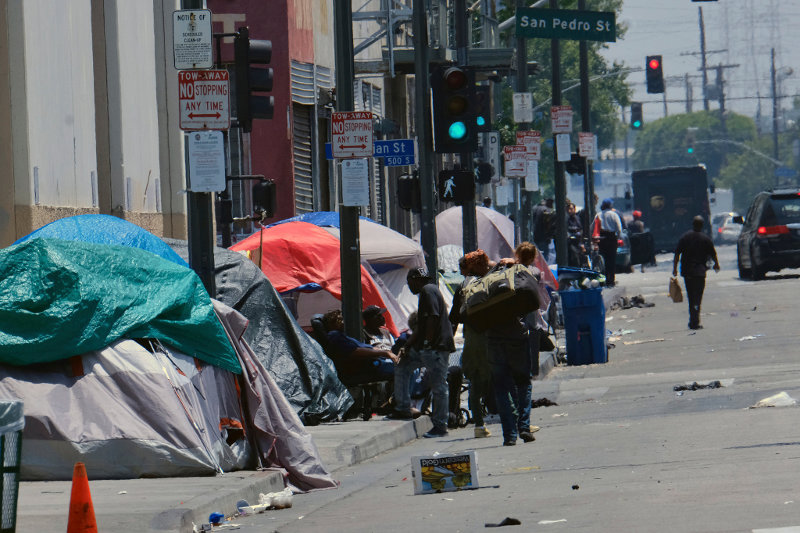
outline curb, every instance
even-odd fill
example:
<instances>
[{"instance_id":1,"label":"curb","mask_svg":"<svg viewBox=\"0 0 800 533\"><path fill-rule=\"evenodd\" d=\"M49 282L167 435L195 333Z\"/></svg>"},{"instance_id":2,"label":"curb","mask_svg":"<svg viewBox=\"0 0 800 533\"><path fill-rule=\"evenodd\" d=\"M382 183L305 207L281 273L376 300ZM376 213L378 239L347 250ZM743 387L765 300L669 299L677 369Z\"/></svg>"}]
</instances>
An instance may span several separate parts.
<instances>
[{"instance_id":1,"label":"curb","mask_svg":"<svg viewBox=\"0 0 800 533\"><path fill-rule=\"evenodd\" d=\"M237 511L236 502L241 499L252 501L257 501L260 493L276 492L284 489L284 481L282 473L275 471L261 471L255 473L235 488L199 495L188 502L186 507L168 509L157 513L150 522L149 529L153 531L177 531L181 533L193 533L193 522L198 525L206 523L211 512L221 512L228 516L234 515Z\"/></svg>"}]
</instances>

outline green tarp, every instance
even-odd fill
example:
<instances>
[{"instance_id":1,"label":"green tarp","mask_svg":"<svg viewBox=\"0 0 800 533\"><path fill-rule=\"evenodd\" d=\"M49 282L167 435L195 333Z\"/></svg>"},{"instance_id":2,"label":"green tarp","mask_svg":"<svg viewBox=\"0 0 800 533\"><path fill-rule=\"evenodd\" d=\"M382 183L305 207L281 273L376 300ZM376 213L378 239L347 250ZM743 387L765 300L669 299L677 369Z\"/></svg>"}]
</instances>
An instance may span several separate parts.
<instances>
[{"instance_id":1,"label":"green tarp","mask_svg":"<svg viewBox=\"0 0 800 533\"><path fill-rule=\"evenodd\" d=\"M224 330L214 312L210 298L197 275L193 271L138 248L39 238L0 250L0 364L23 365L57 360L104 348L121 337L158 339L190 356L236 373L241 373L241 368Z\"/></svg>"}]
</instances>

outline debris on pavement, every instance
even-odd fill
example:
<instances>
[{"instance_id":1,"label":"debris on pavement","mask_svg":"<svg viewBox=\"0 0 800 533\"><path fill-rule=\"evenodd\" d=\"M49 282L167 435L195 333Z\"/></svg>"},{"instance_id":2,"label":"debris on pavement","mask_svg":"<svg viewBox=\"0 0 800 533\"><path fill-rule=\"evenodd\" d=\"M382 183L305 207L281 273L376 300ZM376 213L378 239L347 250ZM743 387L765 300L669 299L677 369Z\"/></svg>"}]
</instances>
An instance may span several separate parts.
<instances>
[{"instance_id":1,"label":"debris on pavement","mask_svg":"<svg viewBox=\"0 0 800 533\"><path fill-rule=\"evenodd\" d=\"M553 520L542 520L538 522L538 525L546 525L558 523L567 522L567 520L562 518L563 519Z\"/></svg>"},{"instance_id":2,"label":"debris on pavement","mask_svg":"<svg viewBox=\"0 0 800 533\"><path fill-rule=\"evenodd\" d=\"M656 338L652 339L645 339L633 341L624 341L623 344L626 345L635 345L649 343L659 342L663 342L667 339L663 338Z\"/></svg>"},{"instance_id":3,"label":"debris on pavement","mask_svg":"<svg viewBox=\"0 0 800 533\"><path fill-rule=\"evenodd\" d=\"M684 391L691 390L693 391L703 389L713 389L720 388L723 386L719 380L715 380L707 383L702 383L694 382L688 385L677 385L673 387L673 391Z\"/></svg>"},{"instance_id":4,"label":"debris on pavement","mask_svg":"<svg viewBox=\"0 0 800 533\"><path fill-rule=\"evenodd\" d=\"M485 527L500 527L514 525L521 525L521 521L515 518L507 517L500 522L495 524L491 523L485 523Z\"/></svg>"},{"instance_id":5,"label":"debris on pavement","mask_svg":"<svg viewBox=\"0 0 800 533\"><path fill-rule=\"evenodd\" d=\"M610 310L623 309L628 309L636 307L639 308L649 308L655 306L655 304L650 302L646 302L644 297L640 294L628 298L624 296L621 296L610 305Z\"/></svg>"},{"instance_id":6,"label":"debris on pavement","mask_svg":"<svg viewBox=\"0 0 800 533\"><path fill-rule=\"evenodd\" d=\"M577 490L579 489L579 485L575 484L573 485L572 486L572 490Z\"/></svg>"},{"instance_id":7,"label":"debris on pavement","mask_svg":"<svg viewBox=\"0 0 800 533\"><path fill-rule=\"evenodd\" d=\"M765 335L761 334L755 334L753 335L747 335L737 339L740 342L748 340L754 340Z\"/></svg>"},{"instance_id":8,"label":"debris on pavement","mask_svg":"<svg viewBox=\"0 0 800 533\"><path fill-rule=\"evenodd\" d=\"M558 406L558 404L552 401L545 397L545 398L536 399L532 401L531 406L533 408L552 406Z\"/></svg>"},{"instance_id":9,"label":"debris on pavement","mask_svg":"<svg viewBox=\"0 0 800 533\"><path fill-rule=\"evenodd\" d=\"M774 395L761 400L754 405L750 407L751 409L755 408L770 407L785 407L797 405L797 400L788 395L787 391L783 391Z\"/></svg>"}]
</instances>

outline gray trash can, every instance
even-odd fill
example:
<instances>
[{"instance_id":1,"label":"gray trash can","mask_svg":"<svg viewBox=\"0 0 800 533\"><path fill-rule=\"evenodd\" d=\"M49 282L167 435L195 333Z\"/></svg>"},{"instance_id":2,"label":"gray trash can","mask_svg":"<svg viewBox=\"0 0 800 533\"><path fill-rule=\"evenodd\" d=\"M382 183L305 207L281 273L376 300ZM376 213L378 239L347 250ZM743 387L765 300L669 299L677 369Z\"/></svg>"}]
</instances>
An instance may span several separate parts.
<instances>
[{"instance_id":1,"label":"gray trash can","mask_svg":"<svg viewBox=\"0 0 800 533\"><path fill-rule=\"evenodd\" d=\"M0 400L0 457L2 461L0 468L1 477L0 482L0 533L14 532L16 528L16 521L20 468L22 432L24 427L23 402L18 400Z\"/></svg>"}]
</instances>

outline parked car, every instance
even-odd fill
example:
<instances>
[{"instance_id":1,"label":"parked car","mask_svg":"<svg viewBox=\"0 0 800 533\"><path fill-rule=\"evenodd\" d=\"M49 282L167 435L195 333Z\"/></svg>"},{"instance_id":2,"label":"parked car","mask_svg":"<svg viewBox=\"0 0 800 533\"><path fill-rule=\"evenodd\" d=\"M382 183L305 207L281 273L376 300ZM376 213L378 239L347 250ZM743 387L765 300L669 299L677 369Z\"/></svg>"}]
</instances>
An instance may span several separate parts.
<instances>
[{"instance_id":1,"label":"parked car","mask_svg":"<svg viewBox=\"0 0 800 533\"><path fill-rule=\"evenodd\" d=\"M633 266L631 262L631 250L630 241L627 230L623 230L618 242L616 257L616 272L633 272Z\"/></svg>"},{"instance_id":2,"label":"parked car","mask_svg":"<svg viewBox=\"0 0 800 533\"><path fill-rule=\"evenodd\" d=\"M717 243L734 243L737 241L742 229L742 223L737 221L738 214L732 214L727 216L721 225L714 234Z\"/></svg>"},{"instance_id":3,"label":"parked car","mask_svg":"<svg viewBox=\"0 0 800 533\"><path fill-rule=\"evenodd\" d=\"M755 197L744 218L737 216L733 220L743 224L742 229L737 241L737 262L740 278L762 279L767 271L779 271L785 268L800 268L800 189L759 192Z\"/></svg>"}]
</instances>

